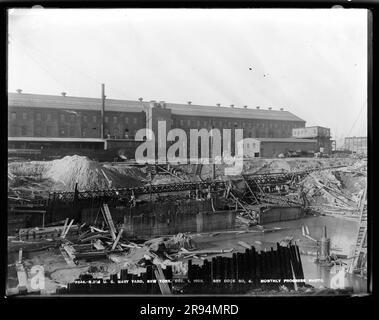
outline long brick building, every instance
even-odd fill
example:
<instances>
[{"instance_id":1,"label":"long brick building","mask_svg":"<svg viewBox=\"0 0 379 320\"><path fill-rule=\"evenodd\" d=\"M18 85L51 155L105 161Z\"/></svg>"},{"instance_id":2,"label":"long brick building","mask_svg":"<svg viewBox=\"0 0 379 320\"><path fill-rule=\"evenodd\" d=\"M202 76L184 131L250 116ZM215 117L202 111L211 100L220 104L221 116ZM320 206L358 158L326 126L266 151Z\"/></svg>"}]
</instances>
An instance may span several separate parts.
<instances>
[{"instance_id":1,"label":"long brick building","mask_svg":"<svg viewBox=\"0 0 379 320\"><path fill-rule=\"evenodd\" d=\"M109 142L117 142L133 140L137 130L143 128L149 128L156 132L158 120L166 120L168 131L172 128L181 128L187 132L191 129L211 128L226 129L244 128L244 138L288 138L292 136L292 129L304 127L306 121L285 110L272 110L272 108L254 108L229 106L225 107L218 105L213 106L195 105L190 102L183 104L139 100L125 100L105 99L104 112L102 114L102 99L98 98L70 97L65 94L56 95L27 94L20 92L8 94L8 139L10 147L19 148L27 148L36 144L51 146L56 143L73 145L78 144L88 146L98 144L101 148Z\"/></svg>"}]
</instances>

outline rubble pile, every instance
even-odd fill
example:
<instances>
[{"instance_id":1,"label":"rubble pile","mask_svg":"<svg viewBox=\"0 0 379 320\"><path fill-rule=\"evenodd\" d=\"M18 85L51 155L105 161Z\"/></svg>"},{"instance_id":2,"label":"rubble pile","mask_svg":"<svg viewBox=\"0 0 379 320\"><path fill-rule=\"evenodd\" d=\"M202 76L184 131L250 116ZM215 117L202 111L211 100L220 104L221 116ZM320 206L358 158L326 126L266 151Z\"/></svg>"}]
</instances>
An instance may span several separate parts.
<instances>
[{"instance_id":1,"label":"rubble pile","mask_svg":"<svg viewBox=\"0 0 379 320\"><path fill-rule=\"evenodd\" d=\"M303 179L301 183L302 187L310 208L321 213L329 215L343 215L347 217L357 217L359 213L359 204L363 195L366 184L366 176L367 164L361 161L359 161L350 166L333 170L326 170L313 172Z\"/></svg>"}]
</instances>

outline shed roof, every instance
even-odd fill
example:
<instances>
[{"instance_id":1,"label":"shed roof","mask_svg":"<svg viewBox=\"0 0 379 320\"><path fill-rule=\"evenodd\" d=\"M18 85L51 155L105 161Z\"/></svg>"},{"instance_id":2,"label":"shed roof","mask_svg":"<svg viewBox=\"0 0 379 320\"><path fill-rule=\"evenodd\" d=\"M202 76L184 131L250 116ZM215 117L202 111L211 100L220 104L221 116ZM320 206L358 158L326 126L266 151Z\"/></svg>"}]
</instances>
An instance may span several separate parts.
<instances>
[{"instance_id":1,"label":"shed roof","mask_svg":"<svg viewBox=\"0 0 379 320\"><path fill-rule=\"evenodd\" d=\"M261 109L223 107L187 104L166 103L166 108L171 109L172 114L177 115L200 116L210 117L254 119L292 121L305 121L288 111ZM56 109L64 108L82 110L101 110L101 99L97 98L77 97L67 96L20 93L8 93L8 105L14 107L58 108ZM140 112L144 111L144 107L150 106L148 102L142 102L130 100L105 99L105 109L109 111L128 112Z\"/></svg>"}]
</instances>

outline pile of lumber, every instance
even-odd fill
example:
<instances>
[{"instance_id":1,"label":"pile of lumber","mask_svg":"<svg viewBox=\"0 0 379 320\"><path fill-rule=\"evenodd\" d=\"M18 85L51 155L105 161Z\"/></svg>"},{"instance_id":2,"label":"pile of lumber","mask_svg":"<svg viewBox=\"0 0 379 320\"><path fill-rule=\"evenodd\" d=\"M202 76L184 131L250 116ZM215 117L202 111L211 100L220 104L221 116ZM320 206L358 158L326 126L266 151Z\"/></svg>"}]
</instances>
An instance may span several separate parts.
<instances>
[{"instance_id":1,"label":"pile of lumber","mask_svg":"<svg viewBox=\"0 0 379 320\"><path fill-rule=\"evenodd\" d=\"M79 227L77 224L73 224L74 220L68 223L68 218L63 226L53 226L41 228L37 227L31 228L23 228L19 229L18 240L23 241L48 240L58 240L62 238L71 237L76 237L79 233Z\"/></svg>"},{"instance_id":2,"label":"pile of lumber","mask_svg":"<svg viewBox=\"0 0 379 320\"><path fill-rule=\"evenodd\" d=\"M356 195L347 196L341 189L340 184L336 181L327 177L313 173L308 176L310 178L304 186L307 193L307 198L312 198L314 203L308 207L325 215L337 216L352 217L350 218L358 217L359 209L359 204L363 195L363 190ZM316 202L314 199L318 199Z\"/></svg>"}]
</instances>

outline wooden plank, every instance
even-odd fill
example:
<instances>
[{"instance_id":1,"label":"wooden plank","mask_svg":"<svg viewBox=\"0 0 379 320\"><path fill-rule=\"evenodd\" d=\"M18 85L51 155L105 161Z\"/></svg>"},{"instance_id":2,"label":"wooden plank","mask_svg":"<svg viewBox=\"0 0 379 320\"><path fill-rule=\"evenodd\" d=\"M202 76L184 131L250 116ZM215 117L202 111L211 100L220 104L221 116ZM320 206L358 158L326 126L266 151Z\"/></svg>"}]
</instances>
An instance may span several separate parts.
<instances>
[{"instance_id":1,"label":"wooden plank","mask_svg":"<svg viewBox=\"0 0 379 320\"><path fill-rule=\"evenodd\" d=\"M69 219L67 217L66 219L61 233L61 237L64 235L65 229L68 223Z\"/></svg>"},{"instance_id":2,"label":"wooden plank","mask_svg":"<svg viewBox=\"0 0 379 320\"><path fill-rule=\"evenodd\" d=\"M249 249L251 249L251 245L250 245L243 241L238 241L238 244L243 247Z\"/></svg>"},{"instance_id":3,"label":"wooden plank","mask_svg":"<svg viewBox=\"0 0 379 320\"><path fill-rule=\"evenodd\" d=\"M116 231L111 214L110 213L109 208L107 204L103 204L104 211L105 215L106 221L109 227L111 236L113 240L116 240Z\"/></svg>"},{"instance_id":4,"label":"wooden plank","mask_svg":"<svg viewBox=\"0 0 379 320\"><path fill-rule=\"evenodd\" d=\"M16 263L16 268L18 280L19 283L18 286L19 291L27 291L28 286L27 279L27 274L25 270L23 265L20 263Z\"/></svg>"},{"instance_id":5,"label":"wooden plank","mask_svg":"<svg viewBox=\"0 0 379 320\"><path fill-rule=\"evenodd\" d=\"M76 253L76 259L87 258L96 258L103 257L107 255L107 252L105 251L93 251L89 252L80 252Z\"/></svg>"},{"instance_id":6,"label":"wooden plank","mask_svg":"<svg viewBox=\"0 0 379 320\"><path fill-rule=\"evenodd\" d=\"M64 233L61 237L64 239L66 236L72 225L74 221L74 219L72 219L70 223L64 232Z\"/></svg>"},{"instance_id":7,"label":"wooden plank","mask_svg":"<svg viewBox=\"0 0 379 320\"><path fill-rule=\"evenodd\" d=\"M165 278L162 270L160 266L158 264L155 271L154 269L154 272L155 276L158 282L159 287L161 291L162 295L168 295L172 294L171 291L171 290L167 282L164 281L166 280Z\"/></svg>"},{"instance_id":8,"label":"wooden plank","mask_svg":"<svg viewBox=\"0 0 379 320\"><path fill-rule=\"evenodd\" d=\"M112 182L108 177L104 171L103 169L100 169L108 184L109 189L112 185Z\"/></svg>"},{"instance_id":9,"label":"wooden plank","mask_svg":"<svg viewBox=\"0 0 379 320\"><path fill-rule=\"evenodd\" d=\"M122 228L121 228L118 234L116 239L113 244L111 250L113 251L116 247L123 233L124 229Z\"/></svg>"},{"instance_id":10,"label":"wooden plank","mask_svg":"<svg viewBox=\"0 0 379 320\"><path fill-rule=\"evenodd\" d=\"M22 263L23 250L21 247L19 250L19 258L18 262L21 263Z\"/></svg>"},{"instance_id":11,"label":"wooden plank","mask_svg":"<svg viewBox=\"0 0 379 320\"><path fill-rule=\"evenodd\" d=\"M70 258L75 259L75 250L71 245L67 244L62 244L63 249L65 250L70 257Z\"/></svg>"},{"instance_id":12,"label":"wooden plank","mask_svg":"<svg viewBox=\"0 0 379 320\"><path fill-rule=\"evenodd\" d=\"M101 242L102 241L98 239L93 245L97 250L104 250L105 248Z\"/></svg>"},{"instance_id":13,"label":"wooden plank","mask_svg":"<svg viewBox=\"0 0 379 320\"><path fill-rule=\"evenodd\" d=\"M90 236L86 238L81 239L80 242L86 242L91 240L101 238L105 236L102 234L96 234L91 236Z\"/></svg>"},{"instance_id":14,"label":"wooden plank","mask_svg":"<svg viewBox=\"0 0 379 320\"><path fill-rule=\"evenodd\" d=\"M75 266L75 264L73 260L67 253L63 247L60 247L60 251L66 262L69 266Z\"/></svg>"}]
</instances>

